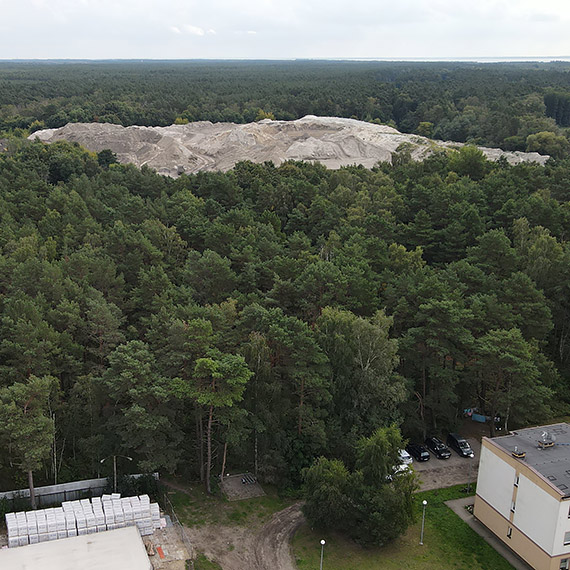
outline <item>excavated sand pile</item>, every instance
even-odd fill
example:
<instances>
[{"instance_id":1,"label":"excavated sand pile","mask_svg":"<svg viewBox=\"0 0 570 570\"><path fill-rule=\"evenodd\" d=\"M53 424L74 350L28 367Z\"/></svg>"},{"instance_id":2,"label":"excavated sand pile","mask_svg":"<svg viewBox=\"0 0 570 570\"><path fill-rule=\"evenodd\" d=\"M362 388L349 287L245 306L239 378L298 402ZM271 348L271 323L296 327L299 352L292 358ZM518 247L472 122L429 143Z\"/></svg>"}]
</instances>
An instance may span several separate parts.
<instances>
[{"instance_id":1,"label":"excavated sand pile","mask_svg":"<svg viewBox=\"0 0 570 570\"><path fill-rule=\"evenodd\" d=\"M266 119L256 123L243 124L199 122L165 127L123 127L118 125L94 123L70 123L61 128L37 131L29 137L49 143L61 140L76 142L92 151L98 152L104 149L111 149L122 163L133 163L138 166L146 165L165 175L176 176L183 172L190 173L206 170L230 170L238 161L249 160L255 162L273 161L277 166L288 159L318 161L328 168L333 169L356 164L371 168L380 161L390 162L395 151L406 142L414 160L421 161L439 149L459 148L462 144L431 140L415 135L404 134L391 127L342 118L308 116L294 121L274 121ZM532 162L544 164L549 157L534 153L512 152L480 147L484 154L492 161L504 156L509 163Z\"/></svg>"}]
</instances>

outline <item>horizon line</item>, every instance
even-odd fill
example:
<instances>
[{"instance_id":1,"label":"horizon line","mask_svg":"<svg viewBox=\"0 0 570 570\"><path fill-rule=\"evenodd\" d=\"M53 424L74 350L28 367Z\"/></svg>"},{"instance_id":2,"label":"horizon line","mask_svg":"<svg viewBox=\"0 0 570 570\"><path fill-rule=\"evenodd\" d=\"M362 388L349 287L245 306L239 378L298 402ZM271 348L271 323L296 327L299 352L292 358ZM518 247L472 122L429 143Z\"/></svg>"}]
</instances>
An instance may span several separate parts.
<instances>
[{"instance_id":1,"label":"horizon line","mask_svg":"<svg viewBox=\"0 0 570 570\"><path fill-rule=\"evenodd\" d=\"M256 58L252 57L236 58L213 57L209 58L150 58L146 57L104 58L80 58L51 57L41 58L0 58L0 63L21 62L192 62L196 61L203 62L211 61L216 62L223 61L232 62L253 61L251 62L264 61L270 62L319 61L374 62L401 62L412 63L443 62L447 63L460 62L487 63L514 62L527 63L547 63L570 62L570 56L479 56L435 57L324 57Z\"/></svg>"}]
</instances>

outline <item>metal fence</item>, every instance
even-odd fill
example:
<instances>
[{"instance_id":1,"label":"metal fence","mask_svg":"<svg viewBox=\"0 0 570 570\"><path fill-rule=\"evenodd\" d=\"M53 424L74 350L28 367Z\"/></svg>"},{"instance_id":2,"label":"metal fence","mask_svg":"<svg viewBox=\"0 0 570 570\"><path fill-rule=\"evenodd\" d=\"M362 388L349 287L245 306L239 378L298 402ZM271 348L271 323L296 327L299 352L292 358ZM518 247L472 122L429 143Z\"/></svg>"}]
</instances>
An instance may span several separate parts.
<instances>
[{"instance_id":1,"label":"metal fence","mask_svg":"<svg viewBox=\"0 0 570 570\"><path fill-rule=\"evenodd\" d=\"M60 504L65 501L70 501L97 496L101 496L108 487L108 478L93 479L35 488L36 501L38 508L43 508ZM0 493L0 501L6 501L9 510L26 510L31 508L30 503L30 492L28 488L19 490L4 492ZM130 475L133 478L138 478L144 476L140 474ZM154 473L153 476L158 480L158 473Z\"/></svg>"},{"instance_id":2,"label":"metal fence","mask_svg":"<svg viewBox=\"0 0 570 570\"><path fill-rule=\"evenodd\" d=\"M188 563L190 568L194 569L194 552L192 543L186 531L181 523L169 498L165 487L161 486L161 491L160 502L165 512L170 516L173 525L176 530L178 535L188 551L189 559Z\"/></svg>"}]
</instances>

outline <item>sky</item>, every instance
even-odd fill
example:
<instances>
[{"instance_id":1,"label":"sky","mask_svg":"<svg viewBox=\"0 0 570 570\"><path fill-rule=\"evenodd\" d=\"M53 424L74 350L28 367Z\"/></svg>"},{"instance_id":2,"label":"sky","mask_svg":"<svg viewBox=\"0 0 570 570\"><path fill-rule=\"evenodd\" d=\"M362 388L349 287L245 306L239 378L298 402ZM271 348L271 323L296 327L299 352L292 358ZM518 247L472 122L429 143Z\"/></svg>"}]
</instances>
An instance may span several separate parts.
<instances>
[{"instance_id":1,"label":"sky","mask_svg":"<svg viewBox=\"0 0 570 570\"><path fill-rule=\"evenodd\" d=\"M570 56L570 2L564 0L311 0L0 0L0 59L270 59L321 58L388 59L545 58Z\"/></svg>"}]
</instances>

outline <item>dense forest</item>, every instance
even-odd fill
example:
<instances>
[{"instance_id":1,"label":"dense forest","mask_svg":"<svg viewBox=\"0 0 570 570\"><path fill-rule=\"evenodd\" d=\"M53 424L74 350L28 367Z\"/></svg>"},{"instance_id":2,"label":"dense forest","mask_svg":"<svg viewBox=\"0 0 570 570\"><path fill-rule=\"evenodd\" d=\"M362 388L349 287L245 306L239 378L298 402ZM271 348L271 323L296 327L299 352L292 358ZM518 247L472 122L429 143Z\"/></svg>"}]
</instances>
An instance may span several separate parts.
<instances>
[{"instance_id":1,"label":"dense forest","mask_svg":"<svg viewBox=\"0 0 570 570\"><path fill-rule=\"evenodd\" d=\"M69 122L109 122L127 125L168 125L176 122L201 121L245 123L268 117L289 120L308 115L349 117L389 124L404 132L441 139L502 148L506 150L530 150L559 157L569 155L568 130L570 126L570 64L561 62L484 64L448 62L433 63L306 61L277 62L267 61L235 61L119 62L0 62L0 133L19 133L63 126Z\"/></svg>"},{"instance_id":2,"label":"dense forest","mask_svg":"<svg viewBox=\"0 0 570 570\"><path fill-rule=\"evenodd\" d=\"M374 496L374 482L390 473L388 463L368 473L368 449L398 449L400 428L404 438L423 438L458 426L465 408L477 408L505 428L546 421L567 412L570 401L570 173L570 67L566 64L407 64L401 63L284 62L0 63L0 269L0 487L21 488L32 473L40 483L99 476L102 458L121 453L135 459L121 470L175 472L204 480L209 489L225 466L251 470L264 481L297 488L304 468L310 488L312 475L344 481L346 495ZM545 152L554 157L546 165L491 163L472 145L414 164L405 149L371 170L353 166L332 172L317 164L288 162L280 166L242 162L229 172L165 178L148 169L116 164L112 152L90 153L74 144L29 142L23 137L42 127L58 127L70 121L104 121L124 124L159 125L200 120L246 122L263 118L294 119L308 114L345 116L391 124L402 130L444 139ZM392 530L406 527L405 516Z\"/></svg>"},{"instance_id":3,"label":"dense forest","mask_svg":"<svg viewBox=\"0 0 570 570\"><path fill-rule=\"evenodd\" d=\"M265 481L298 486L302 470L321 455L336 459L352 470L358 462L357 443L381 427L400 425L405 437L421 437L457 426L464 408L476 407L510 427L546 420L567 411L570 398L570 160L551 160L547 165L490 163L473 147L436 155L422 163L411 162L405 152L371 170L355 166L332 172L317 164L288 162L283 165L240 163L230 172L165 178L146 168L111 163L108 151L96 155L69 143L44 144L13 138L0 156L0 477L5 488L24 487L28 471L34 472L37 481L70 480L98 475L105 456L120 453L135 458L130 470L174 472L215 481L223 466L249 468Z\"/></svg>"}]
</instances>

